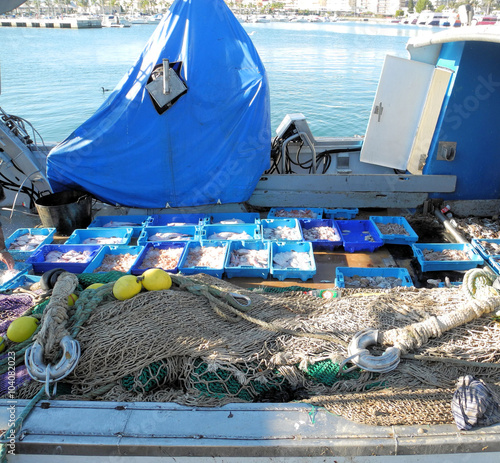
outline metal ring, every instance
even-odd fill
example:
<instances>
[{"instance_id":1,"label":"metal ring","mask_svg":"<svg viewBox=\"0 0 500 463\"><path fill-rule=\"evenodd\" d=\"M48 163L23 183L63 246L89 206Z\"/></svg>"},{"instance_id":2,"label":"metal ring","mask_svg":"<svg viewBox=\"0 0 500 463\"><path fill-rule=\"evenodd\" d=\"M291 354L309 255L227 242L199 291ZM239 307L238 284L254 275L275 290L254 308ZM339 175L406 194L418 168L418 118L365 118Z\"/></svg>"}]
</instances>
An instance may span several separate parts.
<instances>
[{"instance_id":1,"label":"metal ring","mask_svg":"<svg viewBox=\"0 0 500 463\"><path fill-rule=\"evenodd\" d=\"M382 355L378 356L373 355L368 351L367 347L378 344L378 330L370 329L366 329L357 333L348 345L348 358L342 362L341 367L348 361L350 361L360 368L367 371L381 373L389 372L396 368L400 361L400 356L401 352L399 348L395 347L389 347Z\"/></svg>"},{"instance_id":2,"label":"metal ring","mask_svg":"<svg viewBox=\"0 0 500 463\"><path fill-rule=\"evenodd\" d=\"M75 368L80 358L81 353L79 341L74 340L71 336L67 335L61 339L60 345L63 349L63 353L59 362L55 365L50 364L46 366L43 360L44 351L42 345L37 341L26 349L25 356L25 364L29 375L34 380L48 384L52 382L58 381L69 375Z\"/></svg>"},{"instance_id":3,"label":"metal ring","mask_svg":"<svg viewBox=\"0 0 500 463\"><path fill-rule=\"evenodd\" d=\"M251 305L251 300L248 296L232 292L228 294L235 303L242 307L247 307ZM240 300L244 301L244 303L240 302Z\"/></svg>"}]
</instances>

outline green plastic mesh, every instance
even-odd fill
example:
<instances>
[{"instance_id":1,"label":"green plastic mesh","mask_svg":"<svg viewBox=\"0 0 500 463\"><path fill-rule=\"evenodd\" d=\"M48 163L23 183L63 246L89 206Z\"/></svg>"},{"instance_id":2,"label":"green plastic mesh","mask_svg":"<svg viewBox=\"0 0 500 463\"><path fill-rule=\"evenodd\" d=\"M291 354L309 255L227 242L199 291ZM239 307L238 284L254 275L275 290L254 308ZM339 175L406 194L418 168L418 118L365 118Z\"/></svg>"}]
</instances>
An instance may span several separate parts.
<instances>
[{"instance_id":1,"label":"green plastic mesh","mask_svg":"<svg viewBox=\"0 0 500 463\"><path fill-rule=\"evenodd\" d=\"M338 376L340 365L330 360L324 360L308 366L306 373L305 371L306 376L315 381L330 387L338 381L348 379L358 379L361 373L357 370L355 370Z\"/></svg>"},{"instance_id":2,"label":"green plastic mesh","mask_svg":"<svg viewBox=\"0 0 500 463\"><path fill-rule=\"evenodd\" d=\"M255 400L261 394L273 390L290 387L288 381L276 371L273 373L272 377L267 376L265 381L250 380L246 384L242 384L232 371L219 368L211 371L207 363L200 359L195 359L194 368L190 376L189 381L190 385L201 392L202 394L221 398L227 396L235 397L248 402ZM241 365L239 370L244 376L247 372L248 366Z\"/></svg>"},{"instance_id":3,"label":"green plastic mesh","mask_svg":"<svg viewBox=\"0 0 500 463\"><path fill-rule=\"evenodd\" d=\"M278 287L264 286L260 286L260 287L256 289L260 292L269 293L279 294L287 292L303 292L312 291L315 289L313 288L304 287L300 286Z\"/></svg>"},{"instance_id":4,"label":"green plastic mesh","mask_svg":"<svg viewBox=\"0 0 500 463\"><path fill-rule=\"evenodd\" d=\"M50 298L49 298L33 307L32 312L32 314L42 314L45 308L48 304L50 300Z\"/></svg>"},{"instance_id":5,"label":"green plastic mesh","mask_svg":"<svg viewBox=\"0 0 500 463\"><path fill-rule=\"evenodd\" d=\"M136 392L149 392L161 386L165 381L168 376L168 368L166 362L162 361L154 362L144 368L136 375L127 375L122 380L122 386L129 391L133 390Z\"/></svg>"},{"instance_id":6,"label":"green plastic mesh","mask_svg":"<svg viewBox=\"0 0 500 463\"><path fill-rule=\"evenodd\" d=\"M116 271L112 271L105 273L83 273L77 276L79 281L81 285L85 288L92 284L97 283L105 283L112 282L118 280L122 276L127 274L122 272Z\"/></svg>"}]
</instances>

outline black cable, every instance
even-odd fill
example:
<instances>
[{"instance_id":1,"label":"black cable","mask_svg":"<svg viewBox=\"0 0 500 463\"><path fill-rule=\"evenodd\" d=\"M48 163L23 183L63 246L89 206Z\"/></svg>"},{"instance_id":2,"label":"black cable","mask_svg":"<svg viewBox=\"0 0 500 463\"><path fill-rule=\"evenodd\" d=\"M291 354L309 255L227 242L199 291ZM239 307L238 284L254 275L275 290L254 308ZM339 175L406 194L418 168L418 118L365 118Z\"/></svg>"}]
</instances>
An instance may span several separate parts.
<instances>
[{"instance_id":1,"label":"black cable","mask_svg":"<svg viewBox=\"0 0 500 463\"><path fill-rule=\"evenodd\" d=\"M302 162L300 162L300 156L304 143L302 140L299 146L294 160L292 159L287 144L285 151L284 172L280 172L280 165L283 161L282 160L283 152L282 147L283 143L283 139L276 137L273 140L271 147L272 166L264 174L271 174L275 173L282 174L291 174L295 173L292 169L293 165L297 166L304 170L308 170L308 173L312 173L312 168L313 162L312 158ZM321 173L324 174L328 171L331 166L332 160L332 154L352 152L360 151L362 147L358 147L354 148L339 148L322 151L321 153L317 153L316 158L317 164L323 161L323 167Z\"/></svg>"},{"instance_id":2,"label":"black cable","mask_svg":"<svg viewBox=\"0 0 500 463\"><path fill-rule=\"evenodd\" d=\"M1 187L7 189L5 190L14 191L18 191L25 194L29 197L30 203L30 207L35 201L35 199L31 192L31 190L25 187L22 187L21 189L14 187L13 186L4 184L4 182L0 181L0 184L3 186Z\"/></svg>"}]
</instances>

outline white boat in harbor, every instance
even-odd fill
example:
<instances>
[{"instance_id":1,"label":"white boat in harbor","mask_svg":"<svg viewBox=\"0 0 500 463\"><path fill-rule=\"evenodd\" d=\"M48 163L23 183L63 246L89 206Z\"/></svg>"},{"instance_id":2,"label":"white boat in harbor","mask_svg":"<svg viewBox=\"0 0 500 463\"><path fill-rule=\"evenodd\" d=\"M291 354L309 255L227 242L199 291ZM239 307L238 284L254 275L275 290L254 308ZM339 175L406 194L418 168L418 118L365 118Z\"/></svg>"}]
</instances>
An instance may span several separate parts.
<instances>
[{"instance_id":1,"label":"white boat in harbor","mask_svg":"<svg viewBox=\"0 0 500 463\"><path fill-rule=\"evenodd\" d=\"M135 15L133 16L127 16L125 19L129 22L134 25L141 25L148 24L148 16L144 15Z\"/></svg>"},{"instance_id":2,"label":"white boat in harbor","mask_svg":"<svg viewBox=\"0 0 500 463\"><path fill-rule=\"evenodd\" d=\"M163 17L163 15L161 14L155 14L157 15L150 16L147 21L148 24L159 24Z\"/></svg>"},{"instance_id":3,"label":"white boat in harbor","mask_svg":"<svg viewBox=\"0 0 500 463\"><path fill-rule=\"evenodd\" d=\"M273 15L273 17L272 21L275 22L288 22L289 20L288 16L283 14L276 14L278 15Z\"/></svg>"},{"instance_id":4,"label":"white boat in harbor","mask_svg":"<svg viewBox=\"0 0 500 463\"><path fill-rule=\"evenodd\" d=\"M131 27L131 23L128 21L119 17L118 15L103 15L101 23L102 23L102 27L117 28Z\"/></svg>"},{"instance_id":5,"label":"white boat in harbor","mask_svg":"<svg viewBox=\"0 0 500 463\"><path fill-rule=\"evenodd\" d=\"M290 18L290 22L303 23L307 23L308 21L307 17L305 16L293 16Z\"/></svg>"},{"instance_id":6,"label":"white boat in harbor","mask_svg":"<svg viewBox=\"0 0 500 463\"><path fill-rule=\"evenodd\" d=\"M254 23L268 23L272 21L272 15L252 15L249 20L249 22Z\"/></svg>"},{"instance_id":7,"label":"white boat in harbor","mask_svg":"<svg viewBox=\"0 0 500 463\"><path fill-rule=\"evenodd\" d=\"M265 292L225 293L223 280L205 287L198 281L189 294L178 287L166 295L142 293L140 302L112 300L111 294L89 291L70 312L82 340L81 349L65 349L60 363L46 365L43 354L26 356L44 375L32 374L50 392L66 381L70 398L0 399L0 427L6 430L23 411L23 422L4 437L16 452L6 456L13 463L103 463L167 461L268 462L431 462L498 461L500 454L500 424L492 424L461 431L450 420L450 402L456 374L471 371L494 379L499 388L498 323L484 317L454 340L452 334L443 342L443 319L465 298L464 292L451 289L442 302L451 310L441 318L433 314L434 290L386 315L397 292L368 288L359 293L358 319L352 320L354 308L342 305L350 292L320 302L308 293L286 298L283 319L276 304L256 304ZM44 147L28 141L22 121L1 113L0 134L2 176L19 187L7 195L12 207L30 200L29 194L60 186L77 186L123 216L206 212L213 215L213 208L247 206L266 211L273 207L334 209L377 208L417 209L445 199L453 211L480 211L496 214L500 211L498 105L500 101L500 28L492 27L451 28L434 34L413 36L407 43L408 59L387 55L364 137L316 137L303 113L289 113L271 137L268 121L267 76L250 38L221 1L178 0L137 61L110 97L89 120L47 154ZM411 352L386 371L359 370L358 360L367 356L384 365L389 356L367 352L371 342L352 352L350 342L339 343L357 322L403 328L427 320L433 321L432 341L424 337L422 326L406 331L425 348L423 358ZM350 365L356 375L343 377L341 365L332 375L334 383L316 384L318 395L307 397L304 371L323 362ZM283 376L296 383L283 391L281 402L260 392L273 386L271 379ZM254 334L243 361L227 361L250 334ZM301 340L318 332L326 337L314 339L311 349L301 349ZM320 315L311 326L308 301L320 307ZM335 259L370 260L363 254L335 254ZM341 414L323 408L328 397L330 406L351 404ZM66 363L87 362L76 378ZM241 192L242 184L255 176L255 188ZM233 205L226 193L231 188L239 199ZM201 304L199 291L214 296ZM67 298L56 296L68 315ZM335 323L342 314L348 322L337 328ZM406 422L390 422L402 411ZM398 293L421 294L416 287ZM22 347L13 358L23 363ZM479 360L468 363L471 349ZM184 305L173 303L176 297L185 297ZM225 400L229 389L236 399ZM410 246L398 244L400 254ZM228 312L218 316L219 304ZM255 311L263 321L257 328ZM497 296L487 300L495 308ZM401 383L390 383L397 373ZM210 400L227 402L215 407ZM202 329L207 337L196 341ZM289 332L296 322L300 331ZM92 376L93 383L78 380Z\"/></svg>"}]
</instances>

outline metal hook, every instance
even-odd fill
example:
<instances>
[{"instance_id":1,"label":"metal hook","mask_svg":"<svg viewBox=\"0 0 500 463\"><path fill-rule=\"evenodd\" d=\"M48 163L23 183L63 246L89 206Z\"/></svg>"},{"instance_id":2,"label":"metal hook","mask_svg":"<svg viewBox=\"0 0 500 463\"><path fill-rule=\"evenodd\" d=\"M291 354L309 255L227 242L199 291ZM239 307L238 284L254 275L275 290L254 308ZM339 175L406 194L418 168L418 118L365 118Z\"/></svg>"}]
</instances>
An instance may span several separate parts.
<instances>
[{"instance_id":1,"label":"metal hook","mask_svg":"<svg viewBox=\"0 0 500 463\"><path fill-rule=\"evenodd\" d=\"M47 370L45 384L45 391L48 398L50 399L54 396L56 395L57 389L57 382L54 383L53 391L51 395L50 388L50 381L51 383L50 376L50 372L48 368Z\"/></svg>"}]
</instances>

